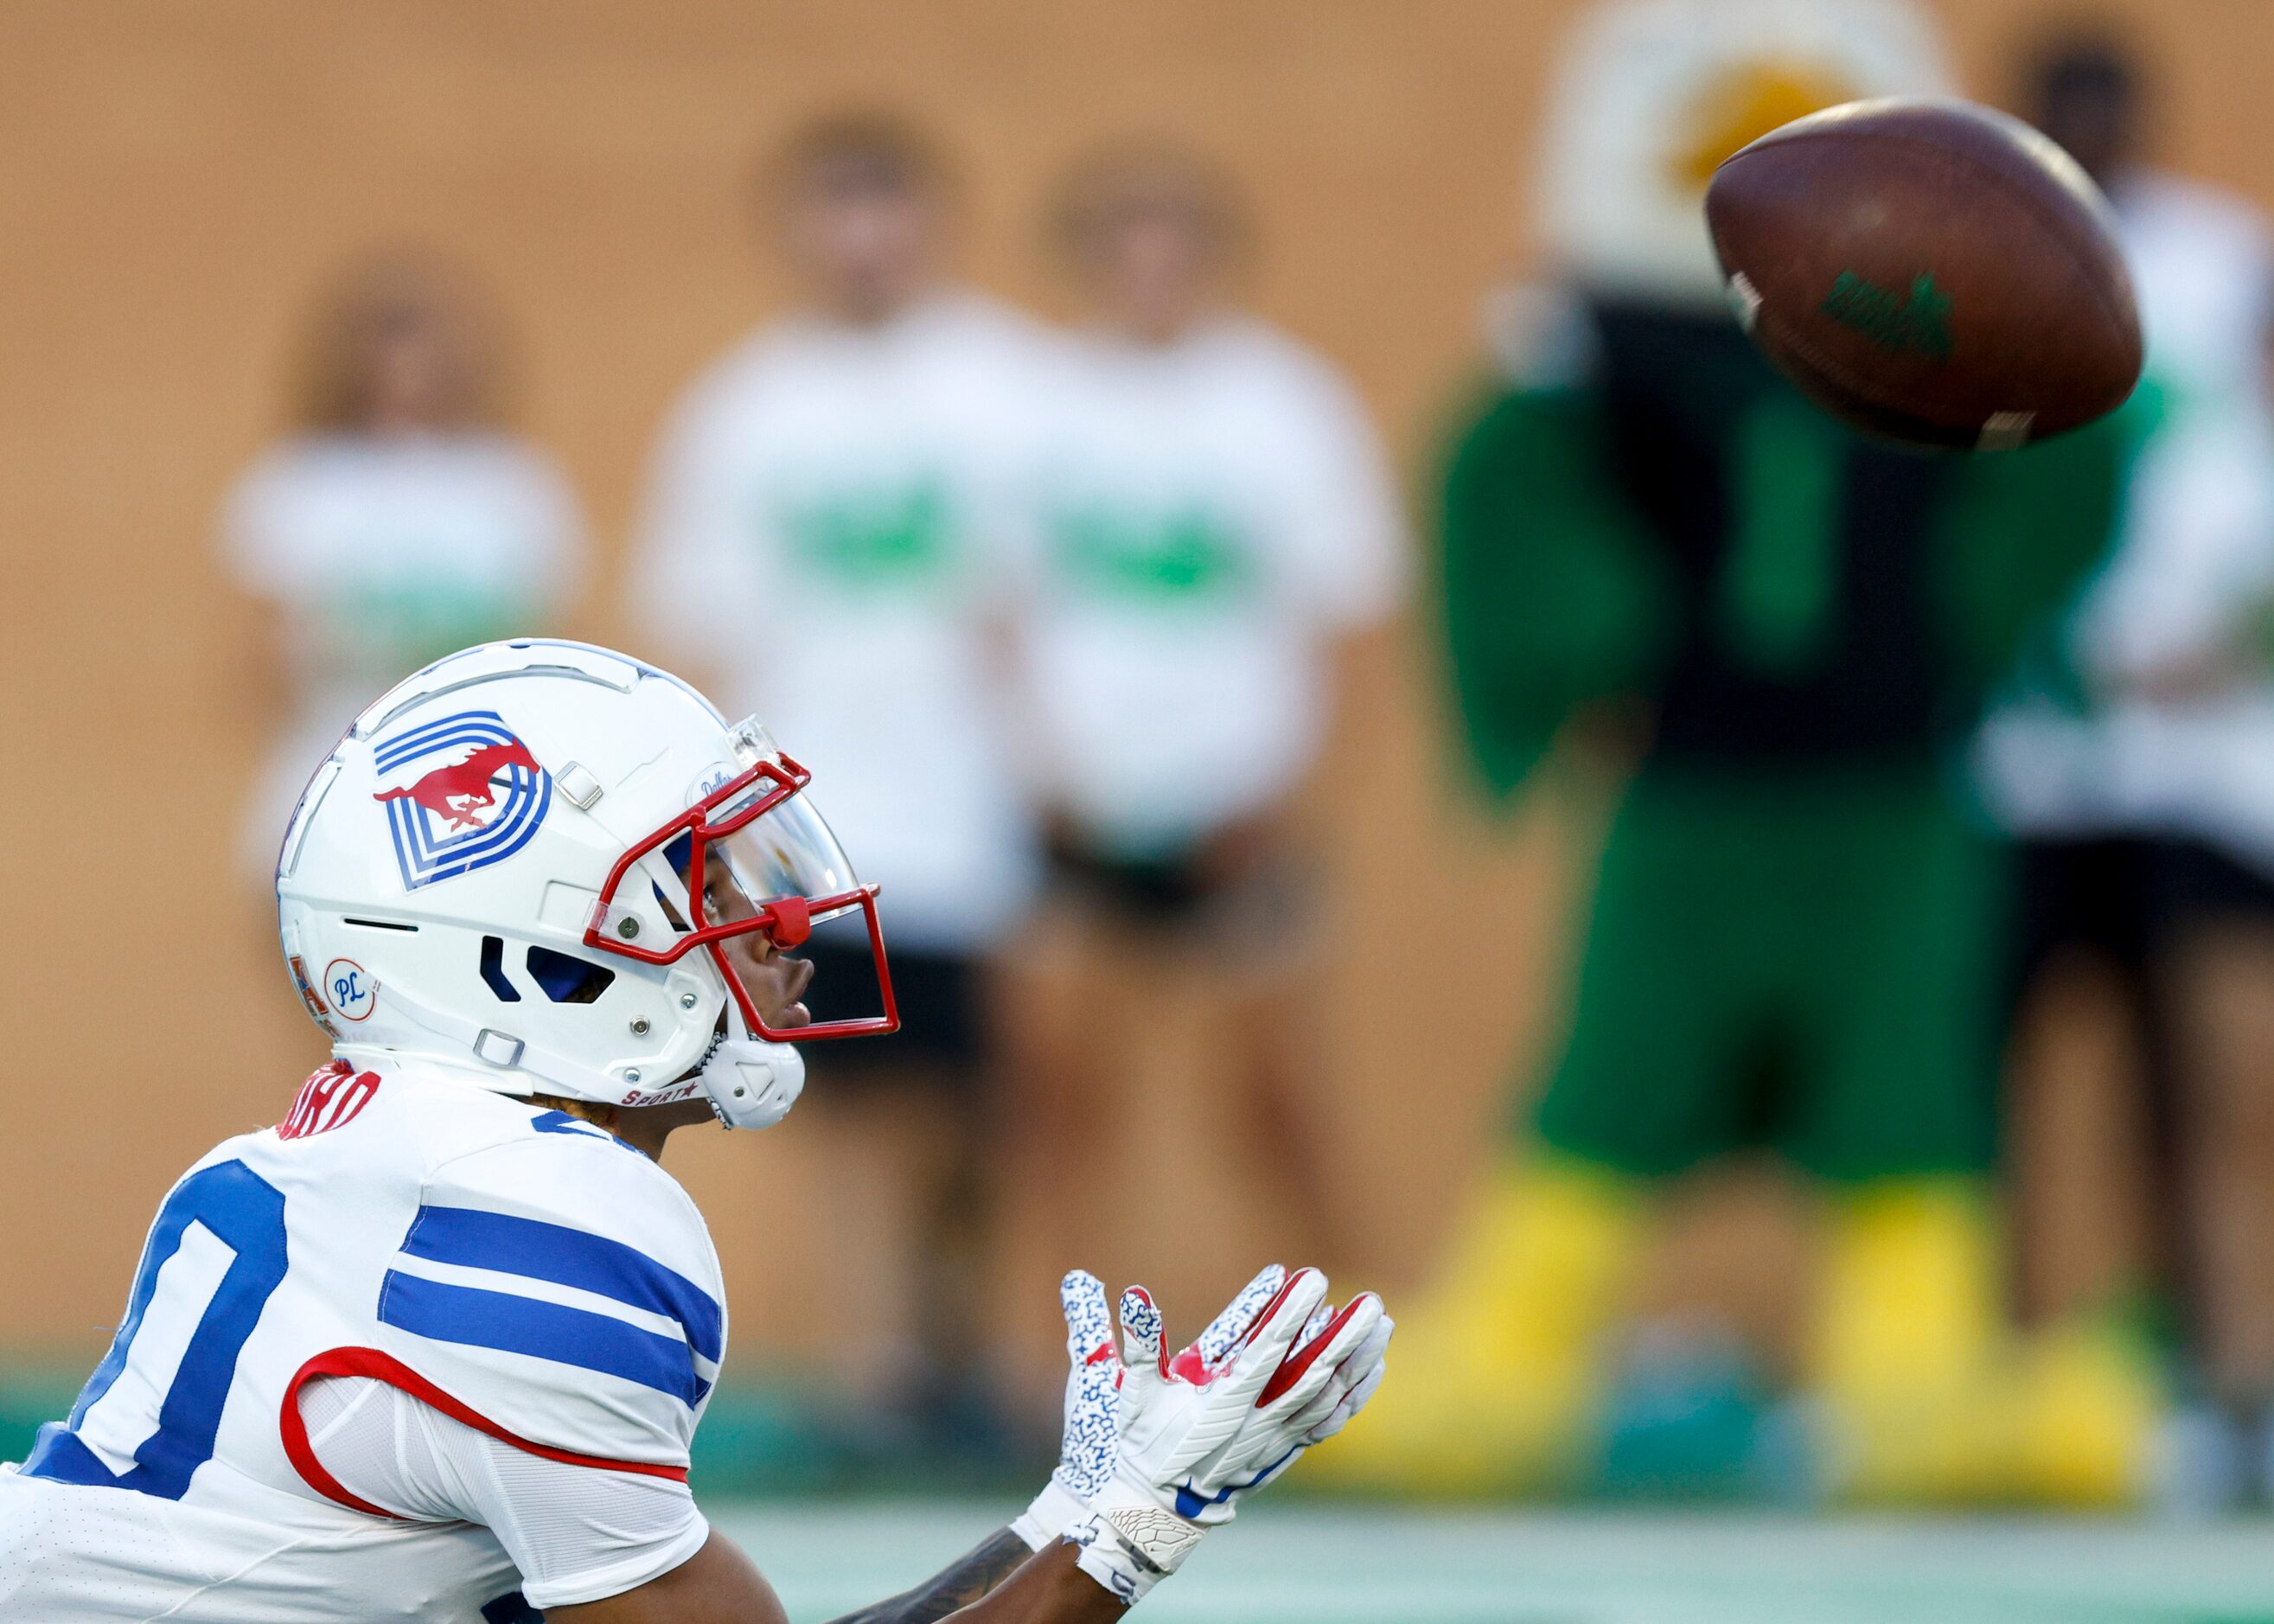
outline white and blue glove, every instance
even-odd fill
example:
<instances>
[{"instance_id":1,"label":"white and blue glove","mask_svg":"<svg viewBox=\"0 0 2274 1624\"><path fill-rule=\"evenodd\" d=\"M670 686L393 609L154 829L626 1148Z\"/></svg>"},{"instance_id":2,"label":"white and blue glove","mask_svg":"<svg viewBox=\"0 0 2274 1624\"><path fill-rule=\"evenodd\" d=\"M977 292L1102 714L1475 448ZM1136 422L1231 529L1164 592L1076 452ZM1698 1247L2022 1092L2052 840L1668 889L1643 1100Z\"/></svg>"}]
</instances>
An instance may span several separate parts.
<instances>
[{"instance_id":1,"label":"white and blue glove","mask_svg":"<svg viewBox=\"0 0 2274 1624\"><path fill-rule=\"evenodd\" d=\"M1123 1371L1104 1287L1096 1276L1078 1269L1065 1275L1060 1284L1061 1307L1066 1326L1069 1368L1065 1394L1060 1459L1044 1489L1012 1528L1036 1552L1054 1543L1089 1514L1091 1502L1111 1478L1119 1447L1117 1421ZM1284 1283L1285 1269L1276 1263L1263 1269L1172 1363L1172 1369L1196 1381L1208 1368L1220 1363Z\"/></svg>"},{"instance_id":2,"label":"white and blue glove","mask_svg":"<svg viewBox=\"0 0 2274 1624\"><path fill-rule=\"evenodd\" d=\"M1391 1326L1378 1298L1366 1293L1338 1311L1327 1303L1327 1280L1313 1269L1291 1276L1276 1265L1259 1274L1193 1344L1171 1359L1166 1354L1159 1311L1142 1288L1125 1293L1121 1304L1122 1348L1117 1355L1102 1284L1083 1272L1067 1275L1061 1287L1070 1357L1061 1461L1048 1486L1013 1527L1037 1551L1062 1535L1083 1546L1078 1565L1114 1593L1133 1603L1183 1561L1206 1530L1231 1520L1240 1499L1284 1470L1307 1448L1340 1431L1379 1387Z\"/></svg>"}]
</instances>

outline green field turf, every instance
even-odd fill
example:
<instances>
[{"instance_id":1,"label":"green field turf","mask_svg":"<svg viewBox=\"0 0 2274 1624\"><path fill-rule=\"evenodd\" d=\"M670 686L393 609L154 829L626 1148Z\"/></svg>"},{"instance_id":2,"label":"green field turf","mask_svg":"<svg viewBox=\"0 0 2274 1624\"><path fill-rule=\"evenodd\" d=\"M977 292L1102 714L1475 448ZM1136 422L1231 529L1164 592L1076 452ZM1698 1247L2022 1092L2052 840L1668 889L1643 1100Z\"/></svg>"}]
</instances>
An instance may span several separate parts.
<instances>
[{"instance_id":1,"label":"green field turf","mask_svg":"<svg viewBox=\"0 0 2274 1624\"><path fill-rule=\"evenodd\" d=\"M2135 1522L2007 1518L1809 1518L1674 1513L1356 1511L1267 1505L1249 1510L1231 1537L1214 1539L1141 1609L1153 1624L2274 1624L2274 1522L2251 1520L2181 1529ZM1001 1506L895 1503L827 1506L742 1502L717 1517L773 1577L796 1624L828 1619L914 1582L998 1525L1009 1513Z\"/></svg>"}]
</instances>

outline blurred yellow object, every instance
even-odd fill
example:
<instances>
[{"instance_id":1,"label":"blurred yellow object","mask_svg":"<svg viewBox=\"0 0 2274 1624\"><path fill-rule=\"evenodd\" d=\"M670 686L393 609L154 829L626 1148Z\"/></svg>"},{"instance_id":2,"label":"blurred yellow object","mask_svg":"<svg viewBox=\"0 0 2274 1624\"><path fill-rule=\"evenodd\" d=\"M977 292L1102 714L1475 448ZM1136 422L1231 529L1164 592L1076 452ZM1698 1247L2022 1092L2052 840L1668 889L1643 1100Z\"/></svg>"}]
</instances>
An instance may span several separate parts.
<instances>
[{"instance_id":1,"label":"blurred yellow object","mask_svg":"<svg viewBox=\"0 0 2274 1624\"><path fill-rule=\"evenodd\" d=\"M1962 1383L1987 1368L1998 1343L1998 1250L1983 1188L1970 1178L1919 1178L1883 1180L1831 1199L1818 1318L1809 1359L1812 1375L1826 1389L1864 1397Z\"/></svg>"},{"instance_id":2,"label":"blurred yellow object","mask_svg":"<svg viewBox=\"0 0 2274 1624\"><path fill-rule=\"evenodd\" d=\"M2154 1443L2165 1408L2156 1359L2141 1338L2110 1326L2081 1321L2055 1327L2027 1346L2017 1362L2011 1411L2015 1431L2015 1494L2031 1503L2087 1508L2116 1508L2138 1504L2149 1486Z\"/></svg>"},{"instance_id":3,"label":"blurred yellow object","mask_svg":"<svg viewBox=\"0 0 2274 1624\"><path fill-rule=\"evenodd\" d=\"M1833 1211L1810 1378L1826 1424L1832 1484L1847 1499L1940 1504L2007 1502L2110 1508L2135 1503L2144 1488L2161 1404L2151 1356L2120 1332L2075 1324L2019 1342L2003 1329L1999 1246L1984 1190L1971 1180L1893 1181L1840 1199Z\"/></svg>"},{"instance_id":4,"label":"blurred yellow object","mask_svg":"<svg viewBox=\"0 0 2274 1624\"><path fill-rule=\"evenodd\" d=\"M1430 1497L1545 1487L1569 1476L1585 1443L1599 1398L1599 1343L1620 1311L1648 1225L1648 1208L1636 1181L1608 1170L1559 1159L1496 1167L1479 1209L1457 1240L1447 1267L1417 1306L1401 1314L1385 1384L1369 1409L1306 1469L1313 1483Z\"/></svg>"},{"instance_id":5,"label":"blurred yellow object","mask_svg":"<svg viewBox=\"0 0 2274 1624\"><path fill-rule=\"evenodd\" d=\"M1845 1496L1868 1500L1958 1502L1998 1498L2008 1476L2001 1406L1998 1251L1984 1193L1977 1181L1955 1178L1884 1180L1831 1201L1817 1317L1807 1357L1809 1382L1828 1423L1831 1481Z\"/></svg>"},{"instance_id":6,"label":"blurred yellow object","mask_svg":"<svg viewBox=\"0 0 2274 1624\"><path fill-rule=\"evenodd\" d=\"M1998 1235L1985 1187L1969 1178L1886 1180L1834 1197L1829 1205L1818 1311L1807 1354L1807 1382L1821 1421L1828 1486L1841 1498L1864 1502L1947 1505L2022 1503L2110 1508L2135 1503L2145 1485L2150 1445L2160 1413L2152 1359L2120 1333L2080 1323L2021 1343L2005 1328ZM1369 1409L1304 1468L1311 1485L1429 1497L1459 1497L1565 1486L1583 1464L1600 1402L1603 1341L1623 1311L1638 1255L1653 1227L1647 1183L1587 1163L1547 1158L1499 1165L1437 1280L1400 1318L1384 1386Z\"/></svg>"},{"instance_id":7,"label":"blurred yellow object","mask_svg":"<svg viewBox=\"0 0 2274 1624\"><path fill-rule=\"evenodd\" d=\"M1672 159L1676 185L1700 196L1717 169L1728 157L1762 136L1810 113L1856 98L1862 93L1845 77L1805 63L1768 60L1735 64L1722 77L1707 81L1683 120L1684 128Z\"/></svg>"}]
</instances>

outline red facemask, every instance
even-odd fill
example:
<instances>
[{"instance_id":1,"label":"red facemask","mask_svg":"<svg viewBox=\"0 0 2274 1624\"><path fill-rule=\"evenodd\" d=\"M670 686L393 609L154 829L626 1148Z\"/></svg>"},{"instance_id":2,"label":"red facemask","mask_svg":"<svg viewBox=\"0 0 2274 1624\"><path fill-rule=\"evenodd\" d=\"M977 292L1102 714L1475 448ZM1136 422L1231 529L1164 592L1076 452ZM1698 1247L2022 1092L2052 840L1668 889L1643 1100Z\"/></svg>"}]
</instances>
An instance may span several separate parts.
<instances>
[{"instance_id":1,"label":"red facemask","mask_svg":"<svg viewBox=\"0 0 2274 1624\"><path fill-rule=\"evenodd\" d=\"M585 946L651 964L671 964L697 948L710 954L751 1033L773 1043L889 1034L900 1027L876 903L877 887L859 883L834 836L802 793L811 774L785 754L765 755L628 849L612 868L584 937ZM816 923L861 914L881 1001L881 1013L779 1029L768 1025L725 945L734 938L762 933L778 950L790 951L806 943ZM661 949L639 946L623 928L631 918L617 899L628 880L636 888L651 885L676 931L673 940ZM684 888L684 904L676 904L642 859L660 852Z\"/></svg>"}]
</instances>

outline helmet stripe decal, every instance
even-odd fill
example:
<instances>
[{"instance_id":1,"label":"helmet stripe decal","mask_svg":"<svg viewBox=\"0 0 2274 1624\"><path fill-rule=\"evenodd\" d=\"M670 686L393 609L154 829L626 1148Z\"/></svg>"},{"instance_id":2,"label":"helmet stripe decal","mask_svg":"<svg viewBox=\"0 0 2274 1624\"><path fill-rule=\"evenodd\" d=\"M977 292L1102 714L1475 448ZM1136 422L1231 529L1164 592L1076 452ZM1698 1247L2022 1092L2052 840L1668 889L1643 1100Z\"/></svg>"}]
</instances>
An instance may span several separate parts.
<instances>
[{"instance_id":1,"label":"helmet stripe decal","mask_svg":"<svg viewBox=\"0 0 2274 1624\"><path fill-rule=\"evenodd\" d=\"M396 782L373 797L385 809L405 889L414 890L503 860L528 843L550 809L552 778L494 712L476 710L427 722L374 747L374 764L382 779Z\"/></svg>"}]
</instances>

